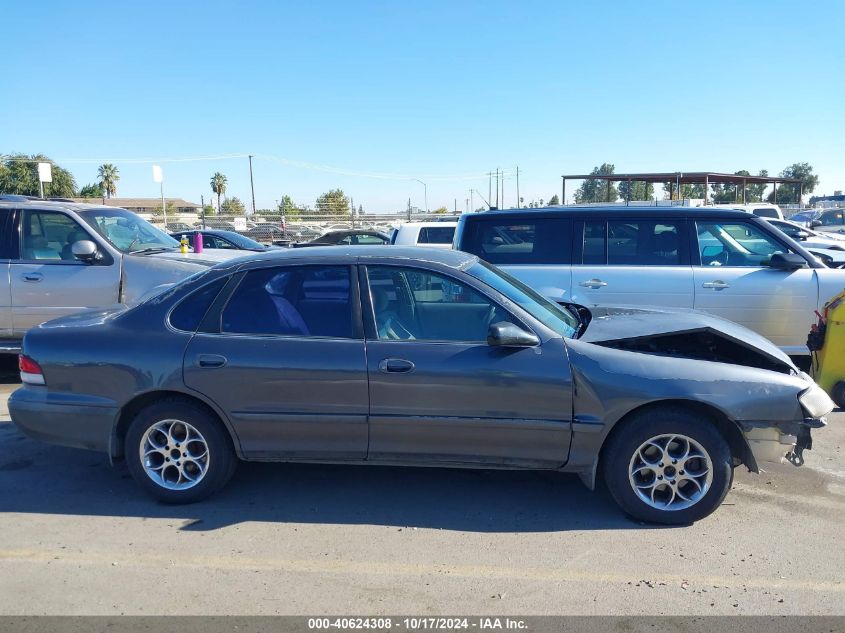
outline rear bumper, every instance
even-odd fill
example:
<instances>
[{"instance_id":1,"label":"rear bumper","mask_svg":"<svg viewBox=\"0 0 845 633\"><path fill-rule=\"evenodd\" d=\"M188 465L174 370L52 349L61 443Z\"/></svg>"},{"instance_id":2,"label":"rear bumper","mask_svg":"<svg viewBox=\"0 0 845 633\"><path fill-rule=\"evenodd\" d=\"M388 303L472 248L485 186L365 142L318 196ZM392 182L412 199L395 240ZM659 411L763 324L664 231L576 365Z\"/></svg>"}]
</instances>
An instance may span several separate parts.
<instances>
[{"instance_id":1,"label":"rear bumper","mask_svg":"<svg viewBox=\"0 0 845 633\"><path fill-rule=\"evenodd\" d=\"M108 452L111 434L118 411L118 407L110 401L77 396L70 394L52 394L42 387L24 386L13 393L9 399L8 406L12 422L26 435L34 439L65 446Z\"/></svg>"}]
</instances>

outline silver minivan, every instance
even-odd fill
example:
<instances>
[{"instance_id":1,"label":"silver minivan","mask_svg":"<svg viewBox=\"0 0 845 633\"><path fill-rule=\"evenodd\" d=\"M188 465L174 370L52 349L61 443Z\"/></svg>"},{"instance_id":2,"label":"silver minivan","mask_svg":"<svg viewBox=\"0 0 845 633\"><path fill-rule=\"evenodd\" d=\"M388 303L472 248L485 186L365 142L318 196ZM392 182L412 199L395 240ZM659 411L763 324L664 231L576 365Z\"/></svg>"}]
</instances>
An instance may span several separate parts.
<instances>
[{"instance_id":1,"label":"silver minivan","mask_svg":"<svg viewBox=\"0 0 845 633\"><path fill-rule=\"evenodd\" d=\"M712 208L628 207L603 207L497 211L462 216L455 237L455 248L475 254L507 271L553 301L591 306L652 306L700 310L734 321L766 336L791 356L807 356L806 337L816 319L814 311L845 288L845 270L828 268L804 248L759 217L744 211Z\"/></svg>"},{"instance_id":2,"label":"silver minivan","mask_svg":"<svg viewBox=\"0 0 845 633\"><path fill-rule=\"evenodd\" d=\"M85 309L135 303L156 288L174 283L219 262L238 256L238 251L207 251L200 254L181 253L178 242L137 215L125 209L95 205L29 199L22 196L0 196L0 265L5 269L2 283L7 285L0 295L0 352L18 352L22 337L28 329L51 319Z\"/></svg>"}]
</instances>

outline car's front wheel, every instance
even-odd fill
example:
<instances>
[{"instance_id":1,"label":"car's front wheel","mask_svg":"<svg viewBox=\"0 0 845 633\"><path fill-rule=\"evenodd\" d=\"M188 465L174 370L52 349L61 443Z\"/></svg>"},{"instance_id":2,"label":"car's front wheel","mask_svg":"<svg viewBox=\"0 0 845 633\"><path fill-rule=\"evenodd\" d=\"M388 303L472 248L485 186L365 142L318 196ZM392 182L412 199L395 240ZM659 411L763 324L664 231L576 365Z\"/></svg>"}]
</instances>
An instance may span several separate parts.
<instances>
[{"instance_id":1,"label":"car's front wheel","mask_svg":"<svg viewBox=\"0 0 845 633\"><path fill-rule=\"evenodd\" d=\"M712 421L705 416L679 407L663 407L643 410L622 421L609 440L603 458L605 481L612 495L623 511L637 520L667 524L687 524L706 517L722 503L732 483L733 469L729 445Z\"/></svg>"},{"instance_id":2,"label":"car's front wheel","mask_svg":"<svg viewBox=\"0 0 845 633\"><path fill-rule=\"evenodd\" d=\"M201 500L223 487L231 477L238 462L228 434L218 419L199 405L183 400L167 398L142 410L131 423L125 438L125 456L130 473L139 485L158 500L167 503L191 503Z\"/></svg>"}]
</instances>

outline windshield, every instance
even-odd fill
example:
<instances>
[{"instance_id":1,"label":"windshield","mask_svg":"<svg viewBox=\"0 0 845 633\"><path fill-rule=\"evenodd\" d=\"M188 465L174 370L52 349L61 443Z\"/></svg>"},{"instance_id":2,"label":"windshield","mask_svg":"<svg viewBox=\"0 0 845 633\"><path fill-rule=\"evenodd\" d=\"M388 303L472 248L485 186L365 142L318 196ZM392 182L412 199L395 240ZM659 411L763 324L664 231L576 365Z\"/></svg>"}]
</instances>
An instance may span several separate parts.
<instances>
[{"instance_id":1,"label":"windshield","mask_svg":"<svg viewBox=\"0 0 845 633\"><path fill-rule=\"evenodd\" d=\"M579 324L576 318L570 313L556 304L546 299L518 280L504 272L482 261L470 265L466 272L493 288L521 307L546 326L564 337L573 338L579 329Z\"/></svg>"},{"instance_id":2,"label":"windshield","mask_svg":"<svg viewBox=\"0 0 845 633\"><path fill-rule=\"evenodd\" d=\"M170 249L178 247L180 243L136 214L123 209L103 207L102 209L86 209L79 213L86 223L117 248L124 252L135 252L147 249Z\"/></svg>"},{"instance_id":3,"label":"windshield","mask_svg":"<svg viewBox=\"0 0 845 633\"><path fill-rule=\"evenodd\" d=\"M265 250L265 247L261 244L236 232L230 231L220 231L216 233L233 243L240 248L244 249L261 250Z\"/></svg>"}]
</instances>

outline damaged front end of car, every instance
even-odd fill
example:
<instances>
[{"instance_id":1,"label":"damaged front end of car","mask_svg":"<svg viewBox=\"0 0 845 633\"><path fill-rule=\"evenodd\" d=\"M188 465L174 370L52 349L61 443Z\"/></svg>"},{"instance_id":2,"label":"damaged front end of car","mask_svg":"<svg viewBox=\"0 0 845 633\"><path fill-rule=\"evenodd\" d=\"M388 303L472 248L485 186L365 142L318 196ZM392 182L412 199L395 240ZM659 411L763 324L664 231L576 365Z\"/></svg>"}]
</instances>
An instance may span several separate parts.
<instances>
[{"instance_id":1,"label":"damaged front end of car","mask_svg":"<svg viewBox=\"0 0 845 633\"><path fill-rule=\"evenodd\" d=\"M697 411L717 425L730 444L735 466L743 462L750 471L758 472L758 463L786 460L797 466L804 464L804 451L812 448L812 430L826 425L825 416L835 407L830 398L773 343L742 326L699 312L633 308L593 308L583 334L577 339L567 341L575 385L573 439L570 467L582 473L582 477L592 488L597 464L589 460L586 451L602 444L616 423L642 407L664 403L684 406Z\"/></svg>"}]
</instances>

